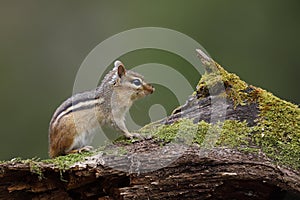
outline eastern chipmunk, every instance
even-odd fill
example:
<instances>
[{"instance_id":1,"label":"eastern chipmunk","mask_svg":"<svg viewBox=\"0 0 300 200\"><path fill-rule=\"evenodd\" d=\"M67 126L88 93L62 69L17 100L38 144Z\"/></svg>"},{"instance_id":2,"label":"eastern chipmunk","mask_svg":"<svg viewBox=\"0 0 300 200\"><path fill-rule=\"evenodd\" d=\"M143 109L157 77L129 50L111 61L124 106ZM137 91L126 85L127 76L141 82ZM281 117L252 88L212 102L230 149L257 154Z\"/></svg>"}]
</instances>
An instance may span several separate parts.
<instances>
[{"instance_id":1,"label":"eastern chipmunk","mask_svg":"<svg viewBox=\"0 0 300 200\"><path fill-rule=\"evenodd\" d=\"M65 155L71 153L79 152L92 149L90 145L99 125L108 125L122 132L127 138L140 137L139 134L129 132L125 125L125 115L134 101L154 92L154 87L150 84L145 82L142 75L129 70L126 70L124 66L119 60L114 63L114 68L105 76L100 85L100 86L93 90L77 94L74 95L65 101L57 108L50 122L49 133L49 156L52 158L61 155Z\"/></svg>"}]
</instances>

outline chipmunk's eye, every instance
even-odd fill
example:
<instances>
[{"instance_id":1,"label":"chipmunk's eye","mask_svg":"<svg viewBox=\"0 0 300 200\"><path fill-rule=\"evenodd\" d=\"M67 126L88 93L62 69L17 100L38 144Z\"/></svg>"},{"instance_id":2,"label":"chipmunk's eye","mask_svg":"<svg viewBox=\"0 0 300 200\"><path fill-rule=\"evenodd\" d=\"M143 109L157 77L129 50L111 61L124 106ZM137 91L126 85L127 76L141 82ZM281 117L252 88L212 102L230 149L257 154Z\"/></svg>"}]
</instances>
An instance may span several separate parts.
<instances>
[{"instance_id":1,"label":"chipmunk's eye","mask_svg":"<svg viewBox=\"0 0 300 200\"><path fill-rule=\"evenodd\" d=\"M132 82L134 85L139 86L141 85L141 81L138 79L134 79Z\"/></svg>"}]
</instances>

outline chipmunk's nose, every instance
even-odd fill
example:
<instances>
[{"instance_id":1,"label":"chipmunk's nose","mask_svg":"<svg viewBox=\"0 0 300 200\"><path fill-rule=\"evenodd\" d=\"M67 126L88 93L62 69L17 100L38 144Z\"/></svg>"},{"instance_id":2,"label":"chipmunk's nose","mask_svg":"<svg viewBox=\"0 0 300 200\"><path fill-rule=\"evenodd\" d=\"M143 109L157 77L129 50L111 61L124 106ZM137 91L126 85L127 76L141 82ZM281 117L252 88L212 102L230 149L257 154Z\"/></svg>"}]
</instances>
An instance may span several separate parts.
<instances>
[{"instance_id":1,"label":"chipmunk's nose","mask_svg":"<svg viewBox=\"0 0 300 200\"><path fill-rule=\"evenodd\" d=\"M151 89L150 93L152 94L155 90L155 88L150 84L148 85L152 88Z\"/></svg>"},{"instance_id":2,"label":"chipmunk's nose","mask_svg":"<svg viewBox=\"0 0 300 200\"><path fill-rule=\"evenodd\" d=\"M145 90L151 94L155 91L155 88L150 84L146 84L148 85L144 85L144 90Z\"/></svg>"}]
</instances>

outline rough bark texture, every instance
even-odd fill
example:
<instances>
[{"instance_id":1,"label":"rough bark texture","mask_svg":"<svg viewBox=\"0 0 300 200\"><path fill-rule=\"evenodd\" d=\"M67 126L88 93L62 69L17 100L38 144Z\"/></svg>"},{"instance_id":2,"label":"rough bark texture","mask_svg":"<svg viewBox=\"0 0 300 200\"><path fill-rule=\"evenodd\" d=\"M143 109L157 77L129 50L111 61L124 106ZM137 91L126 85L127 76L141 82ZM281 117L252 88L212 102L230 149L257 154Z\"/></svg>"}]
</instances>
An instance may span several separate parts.
<instances>
[{"instance_id":1,"label":"rough bark texture","mask_svg":"<svg viewBox=\"0 0 300 200\"><path fill-rule=\"evenodd\" d=\"M122 149L125 153L112 153L108 151L103 151L95 155L87 157L82 161L76 163L64 170L57 165L44 162L14 160L0 164L0 199L97 199L101 200L112 199L203 199L212 200L216 199L241 200L252 200L281 199L290 200L300 199L300 171L279 165L260 151L253 153L239 151L238 148L221 147L203 148L198 144L186 145L173 144L167 145L156 139L148 139L130 144L118 143L109 150ZM236 120L241 122L246 121L249 126L255 126L260 113L258 102L250 101L244 104L235 104L232 96L228 96L224 102L212 108L211 104L212 98L223 98L218 96L212 97L207 94L207 88L197 88L197 94L191 96L187 103L174 111L172 115L153 125L166 124L171 124L183 118L191 118L195 124L202 120L211 123L211 117L212 109L225 109L224 119ZM214 62L203 55L200 60L209 67ZM232 89L236 86L227 84L225 79L225 89L228 94L232 94ZM245 86L246 95L254 90L251 86Z\"/></svg>"},{"instance_id":2,"label":"rough bark texture","mask_svg":"<svg viewBox=\"0 0 300 200\"><path fill-rule=\"evenodd\" d=\"M234 150L225 148L208 150L201 150L197 147L190 147L186 152L168 166L152 172L140 173L127 173L108 167L103 167L103 164L112 166L109 162L114 162L114 167L125 170L126 167L132 167L131 164L132 157L124 156L113 158L104 157L100 154L92 157L85 161L72 167L61 175L59 171L55 166L47 164L42 164L43 179L39 179L38 175L31 172L29 164L13 163L1 166L2 171L1 175L0 196L1 199L242 199L299 199L300 189L300 173L286 168L282 168L275 165L262 155L244 154ZM134 151L149 151L153 148L159 147L151 140L133 144L130 148ZM151 166L147 165L131 169L136 172L142 168L151 168ZM152 154L152 159L162 159L163 155ZM169 147L171 151L178 152L178 147ZM176 157L176 153L172 156Z\"/></svg>"}]
</instances>

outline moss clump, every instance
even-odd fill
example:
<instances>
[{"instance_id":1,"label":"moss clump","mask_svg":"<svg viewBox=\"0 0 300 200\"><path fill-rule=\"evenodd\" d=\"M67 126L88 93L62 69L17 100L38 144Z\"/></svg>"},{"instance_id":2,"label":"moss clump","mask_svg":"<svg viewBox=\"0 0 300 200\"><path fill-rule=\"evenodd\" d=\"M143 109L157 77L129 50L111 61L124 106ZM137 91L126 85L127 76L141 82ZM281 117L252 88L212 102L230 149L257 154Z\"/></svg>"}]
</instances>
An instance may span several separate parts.
<instances>
[{"instance_id":1,"label":"moss clump","mask_svg":"<svg viewBox=\"0 0 300 200\"><path fill-rule=\"evenodd\" d=\"M201 121L195 125L192 120L188 119L181 119L176 122L172 124L168 125L164 125L151 129L148 127L141 130L142 132L147 133L152 135L152 137L164 142L165 143L175 142L179 142L187 144L191 144L196 143L203 147L224 146L232 147L243 146L247 146L250 142L250 136L253 129L252 127L248 127L246 122L241 122L234 120L225 120L224 124L220 123L214 125ZM203 145L203 142L208 143Z\"/></svg>"},{"instance_id":2,"label":"moss clump","mask_svg":"<svg viewBox=\"0 0 300 200\"><path fill-rule=\"evenodd\" d=\"M140 131L142 135L150 135L155 139L164 143L177 142L183 143L182 142L191 144L193 135L196 135L197 129L197 124L194 124L191 120L187 119L181 119L169 125L162 125L154 127L150 125L146 126L140 130Z\"/></svg>"},{"instance_id":3,"label":"moss clump","mask_svg":"<svg viewBox=\"0 0 300 200\"><path fill-rule=\"evenodd\" d=\"M58 169L63 171L68 169L73 165L78 162L83 161L84 161L87 156L90 156L94 154L93 152L84 152L82 153L71 154L64 156L60 156L53 159L42 160L43 164L44 163L52 164L58 167Z\"/></svg>"},{"instance_id":4,"label":"moss clump","mask_svg":"<svg viewBox=\"0 0 300 200\"><path fill-rule=\"evenodd\" d=\"M217 144L219 146L227 146L231 148L239 147L248 146L250 142L249 136L251 135L251 131L252 131L250 127L248 127L246 122L241 122L234 120L226 120L223 125L222 128Z\"/></svg>"},{"instance_id":5,"label":"moss clump","mask_svg":"<svg viewBox=\"0 0 300 200\"><path fill-rule=\"evenodd\" d=\"M25 159L23 159L19 157L15 158L11 159L13 160L7 161L1 161L0 164L4 164L5 165L9 164L20 163L28 165L30 169L30 172L37 175L39 179L41 179L45 176L43 176L42 167L42 163L39 158ZM2 171L3 174L6 171Z\"/></svg>"},{"instance_id":6,"label":"moss clump","mask_svg":"<svg viewBox=\"0 0 300 200\"><path fill-rule=\"evenodd\" d=\"M99 151L101 151L101 149L94 152L85 152L81 153L71 154L64 156L60 156L52 159L48 159L42 160L38 158L27 159L23 159L18 157L13 159L9 161L1 161L0 165L1 164L3 164L8 165L6 164L22 163L28 165L29 165L30 170L33 174L37 174L39 179L41 179L44 177L43 173L43 169L45 164L53 165L59 170L61 178L61 180L65 181L63 178L63 172L69 169L73 165L78 162L82 162L87 158L85 157L91 156Z\"/></svg>"},{"instance_id":7,"label":"moss clump","mask_svg":"<svg viewBox=\"0 0 300 200\"><path fill-rule=\"evenodd\" d=\"M41 167L41 163L39 158L32 158L34 159L29 159L21 161L25 164L27 164L28 163L30 167L30 171L35 174L37 174L39 179L41 180L44 177L43 174Z\"/></svg>"},{"instance_id":8,"label":"moss clump","mask_svg":"<svg viewBox=\"0 0 300 200\"><path fill-rule=\"evenodd\" d=\"M55 165L56 168L57 166L60 174L60 179L63 181L68 182L64 179L63 175L64 171L70 169L71 166L78 162L84 161L85 160L87 156L92 156L93 154L93 152L85 152L81 153L71 154L64 156L60 156L53 159L42 160L41 162Z\"/></svg>"},{"instance_id":9,"label":"moss clump","mask_svg":"<svg viewBox=\"0 0 300 200\"><path fill-rule=\"evenodd\" d=\"M214 124L214 125L201 121L195 125L192 120L188 119L181 119L174 123L169 125L163 125L157 128L153 129L142 129L142 131L150 133L153 137L166 143L173 142L183 142L186 144L191 144L196 143L206 148L210 147L219 146L225 146L233 148L238 147L246 147L251 141L251 134L255 128L247 126L247 122L242 122L235 120L225 120L223 124L222 123ZM203 142L208 143L203 145Z\"/></svg>"},{"instance_id":10,"label":"moss clump","mask_svg":"<svg viewBox=\"0 0 300 200\"><path fill-rule=\"evenodd\" d=\"M203 143L204 139L208 139L206 137L206 132L207 134L208 130L217 131L215 132L219 131L219 126L215 126L215 129L212 129L211 127L212 125L207 123L203 121L199 121L201 122L198 122L197 130L197 134L194 137L193 142L198 144L203 145ZM213 140L212 142L214 142Z\"/></svg>"},{"instance_id":11,"label":"moss clump","mask_svg":"<svg viewBox=\"0 0 300 200\"><path fill-rule=\"evenodd\" d=\"M280 99L276 97L267 91L261 90L258 101L260 111L257 128L258 131L255 135L256 144L260 146L265 153L279 163L285 165L292 166L295 168L300 169L300 111L299 107L293 104Z\"/></svg>"},{"instance_id":12,"label":"moss clump","mask_svg":"<svg viewBox=\"0 0 300 200\"><path fill-rule=\"evenodd\" d=\"M229 73L225 70L218 64L214 63L217 69L213 72L209 73L205 73L200 80L197 86L197 91L193 94L198 96L199 98L206 97L210 95L219 95L231 99L233 102L235 107L238 105L245 105L248 103L255 102L258 98L256 94L257 92L255 87L249 85L245 82L241 80L238 76L232 73Z\"/></svg>"}]
</instances>

